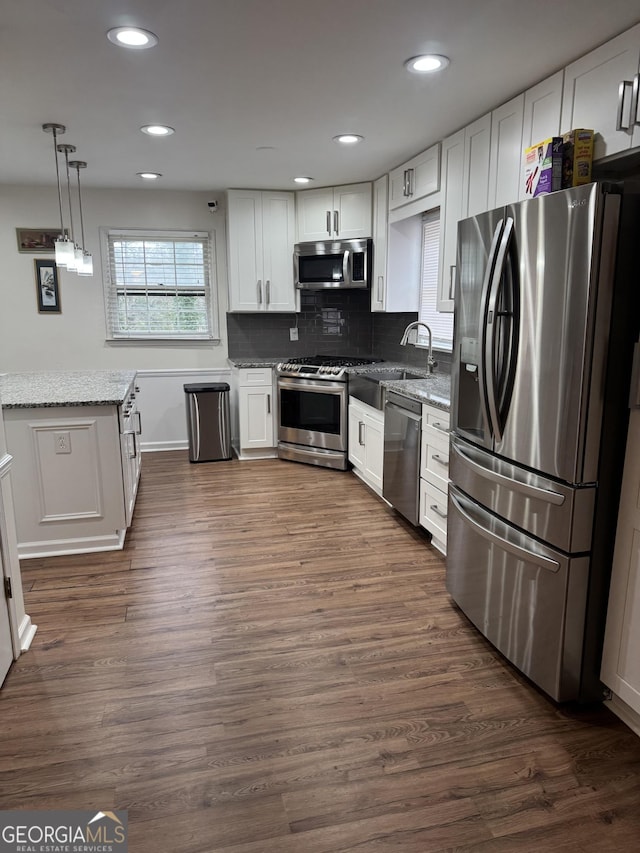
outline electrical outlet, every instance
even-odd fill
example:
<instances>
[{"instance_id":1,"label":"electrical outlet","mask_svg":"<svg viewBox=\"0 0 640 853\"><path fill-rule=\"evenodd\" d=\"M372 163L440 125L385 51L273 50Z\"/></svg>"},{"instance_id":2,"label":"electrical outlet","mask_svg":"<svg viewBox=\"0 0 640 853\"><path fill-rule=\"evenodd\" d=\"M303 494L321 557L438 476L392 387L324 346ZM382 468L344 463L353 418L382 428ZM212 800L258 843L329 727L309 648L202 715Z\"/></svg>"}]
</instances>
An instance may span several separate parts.
<instances>
[{"instance_id":1,"label":"electrical outlet","mask_svg":"<svg viewBox=\"0 0 640 853\"><path fill-rule=\"evenodd\" d=\"M70 436L70 431L59 431L54 433L55 453L58 454L67 454L71 453Z\"/></svg>"},{"instance_id":2,"label":"electrical outlet","mask_svg":"<svg viewBox=\"0 0 640 853\"><path fill-rule=\"evenodd\" d=\"M298 329L297 327L293 327L289 329L290 339L290 341L297 341L298 339Z\"/></svg>"}]
</instances>

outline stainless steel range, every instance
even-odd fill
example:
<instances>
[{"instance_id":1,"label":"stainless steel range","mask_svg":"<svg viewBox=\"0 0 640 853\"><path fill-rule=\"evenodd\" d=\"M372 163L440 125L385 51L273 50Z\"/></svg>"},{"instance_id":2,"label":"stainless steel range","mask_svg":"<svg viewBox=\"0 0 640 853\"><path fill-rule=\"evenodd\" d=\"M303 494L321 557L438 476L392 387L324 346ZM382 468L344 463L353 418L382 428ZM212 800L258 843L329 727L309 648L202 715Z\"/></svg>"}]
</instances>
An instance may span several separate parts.
<instances>
[{"instance_id":1,"label":"stainless steel range","mask_svg":"<svg viewBox=\"0 0 640 853\"><path fill-rule=\"evenodd\" d=\"M279 407L278 456L283 459L343 470L347 470L348 436L348 373L346 368L374 363L375 359L368 359L334 356L309 356L277 364Z\"/></svg>"}]
</instances>

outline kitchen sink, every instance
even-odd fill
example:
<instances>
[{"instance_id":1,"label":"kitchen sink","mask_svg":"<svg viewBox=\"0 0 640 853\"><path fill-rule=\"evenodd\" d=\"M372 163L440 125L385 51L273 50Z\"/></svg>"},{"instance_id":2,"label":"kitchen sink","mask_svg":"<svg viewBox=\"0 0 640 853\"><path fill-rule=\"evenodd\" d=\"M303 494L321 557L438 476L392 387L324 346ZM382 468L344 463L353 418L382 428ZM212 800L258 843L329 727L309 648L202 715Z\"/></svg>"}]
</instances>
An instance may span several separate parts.
<instances>
[{"instance_id":1,"label":"kitchen sink","mask_svg":"<svg viewBox=\"0 0 640 853\"><path fill-rule=\"evenodd\" d=\"M429 378L426 374L403 369L390 369L370 373L352 374L349 378L349 395L381 411L384 407L385 395L385 388L379 383L389 381L397 381L423 379Z\"/></svg>"}]
</instances>

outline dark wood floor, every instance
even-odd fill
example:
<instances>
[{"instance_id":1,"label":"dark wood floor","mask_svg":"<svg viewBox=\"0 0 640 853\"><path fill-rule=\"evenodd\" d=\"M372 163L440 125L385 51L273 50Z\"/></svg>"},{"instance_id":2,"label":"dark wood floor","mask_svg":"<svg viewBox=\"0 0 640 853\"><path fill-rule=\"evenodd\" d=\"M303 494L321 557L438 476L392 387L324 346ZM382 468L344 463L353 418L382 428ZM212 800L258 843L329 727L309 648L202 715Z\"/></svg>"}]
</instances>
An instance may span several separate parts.
<instances>
[{"instance_id":1,"label":"dark wood floor","mask_svg":"<svg viewBox=\"0 0 640 853\"><path fill-rule=\"evenodd\" d=\"M401 521L352 475L279 461L188 464L186 453L147 454L133 528L122 552L23 562L27 611L39 627L33 646L13 667L0 694L0 808L128 809L131 853L371 853L636 851L640 850L640 740L605 709L559 708L533 689L502 660L453 606L444 589L444 563L425 535Z\"/></svg>"}]
</instances>

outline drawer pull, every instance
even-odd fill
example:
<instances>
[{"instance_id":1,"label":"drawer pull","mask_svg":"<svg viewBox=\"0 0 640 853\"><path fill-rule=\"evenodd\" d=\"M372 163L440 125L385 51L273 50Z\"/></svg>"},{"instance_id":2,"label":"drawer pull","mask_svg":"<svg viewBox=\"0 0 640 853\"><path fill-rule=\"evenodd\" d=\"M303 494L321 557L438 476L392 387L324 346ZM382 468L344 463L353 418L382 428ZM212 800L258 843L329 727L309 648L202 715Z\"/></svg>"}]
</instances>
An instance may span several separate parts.
<instances>
[{"instance_id":1,"label":"drawer pull","mask_svg":"<svg viewBox=\"0 0 640 853\"><path fill-rule=\"evenodd\" d=\"M429 425L431 426L435 429L448 434L450 429L439 422L433 422L433 423Z\"/></svg>"},{"instance_id":2,"label":"drawer pull","mask_svg":"<svg viewBox=\"0 0 640 853\"><path fill-rule=\"evenodd\" d=\"M430 505L430 509L439 516L444 519L448 518L447 517L447 513L442 511L437 504L432 504L434 505Z\"/></svg>"},{"instance_id":3,"label":"drawer pull","mask_svg":"<svg viewBox=\"0 0 640 853\"><path fill-rule=\"evenodd\" d=\"M439 463L441 465L448 468L449 464L449 460L442 457L438 454L432 454L431 458L435 461Z\"/></svg>"}]
</instances>

